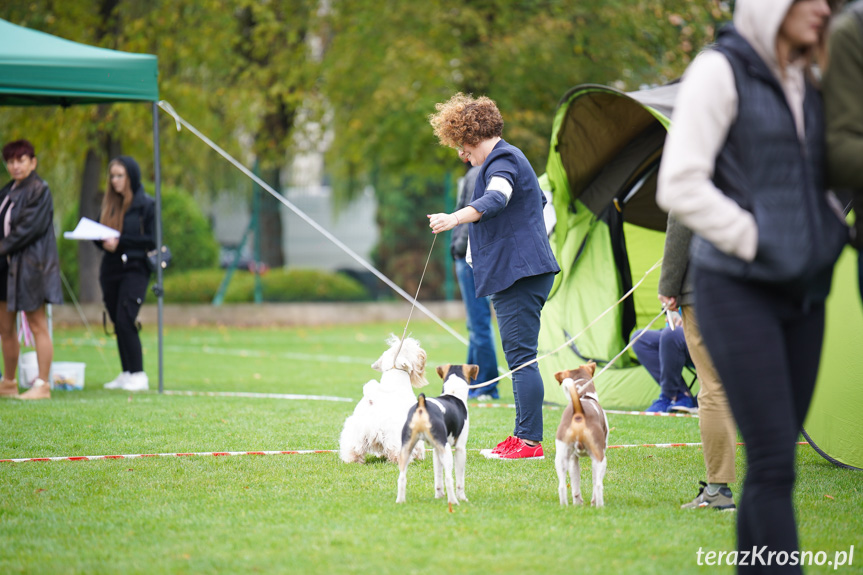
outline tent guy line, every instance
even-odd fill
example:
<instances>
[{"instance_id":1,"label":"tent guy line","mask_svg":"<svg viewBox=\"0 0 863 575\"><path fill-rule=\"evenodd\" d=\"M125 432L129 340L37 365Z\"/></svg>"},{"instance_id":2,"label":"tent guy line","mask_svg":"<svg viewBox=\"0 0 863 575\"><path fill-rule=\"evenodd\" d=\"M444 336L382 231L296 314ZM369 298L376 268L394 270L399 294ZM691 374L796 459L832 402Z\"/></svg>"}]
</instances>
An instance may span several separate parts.
<instances>
[{"instance_id":1,"label":"tent guy line","mask_svg":"<svg viewBox=\"0 0 863 575\"><path fill-rule=\"evenodd\" d=\"M158 104L160 108L172 117L176 123L177 131L181 131L181 125L186 128L193 134L269 193L356 261L390 287L406 300L419 309L463 344L468 346L468 341L440 318L405 291L326 229L265 182L223 149L190 124L178 114L168 102L161 100Z\"/></svg>"},{"instance_id":2,"label":"tent guy line","mask_svg":"<svg viewBox=\"0 0 863 575\"><path fill-rule=\"evenodd\" d=\"M562 350L563 348L568 347L577 339L585 333L606 315L612 311L630 296L646 280L647 276L661 266L662 257L657 262L646 271L641 279L616 302L599 315L578 333L553 350L535 358L489 381L474 384L467 386L471 389L480 388L499 381L509 376L513 373L521 369L555 354ZM595 375L593 379L595 379L609 368L638 338L628 344L611 360L606 365L600 372ZM665 309L659 315L649 322L645 329L649 329L652 324L661 316L665 314Z\"/></svg>"}]
</instances>

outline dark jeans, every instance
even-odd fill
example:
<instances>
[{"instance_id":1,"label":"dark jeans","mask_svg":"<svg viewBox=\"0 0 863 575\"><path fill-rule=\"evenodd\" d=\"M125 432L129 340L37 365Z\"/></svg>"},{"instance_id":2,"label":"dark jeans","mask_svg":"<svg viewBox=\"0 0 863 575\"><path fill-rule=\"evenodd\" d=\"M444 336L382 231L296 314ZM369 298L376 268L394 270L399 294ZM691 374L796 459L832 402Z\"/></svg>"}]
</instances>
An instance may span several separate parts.
<instances>
[{"instance_id":1,"label":"dark jeans","mask_svg":"<svg viewBox=\"0 0 863 575\"><path fill-rule=\"evenodd\" d=\"M541 312L554 280L553 272L520 279L508 288L491 296L491 300L497 316L502 345L509 368L514 369L537 357L537 351ZM537 363L534 363L512 374L514 396L516 407L516 421L513 435L522 439L540 442L543 434L542 405L544 394L544 386Z\"/></svg>"},{"instance_id":2,"label":"dark jeans","mask_svg":"<svg viewBox=\"0 0 863 575\"><path fill-rule=\"evenodd\" d=\"M100 283L103 293L103 300L115 330L120 358L123 371L135 373L143 371L142 349L136 321L139 310L145 298L150 275L142 269L133 269L119 273L106 273L100 275Z\"/></svg>"},{"instance_id":3,"label":"dark jeans","mask_svg":"<svg viewBox=\"0 0 863 575\"><path fill-rule=\"evenodd\" d=\"M491 307L489 297L476 298L475 293L475 283L472 269L463 258L457 258L455 262L455 268L460 289L466 310L467 327L469 334L469 341L467 363L479 365L479 373L476 383L480 383L494 379L498 376L498 371L494 337L493 333ZM471 390L471 396L477 396L483 394L498 395L497 382L486 386Z\"/></svg>"},{"instance_id":4,"label":"dark jeans","mask_svg":"<svg viewBox=\"0 0 863 575\"><path fill-rule=\"evenodd\" d=\"M767 546L768 551L785 551L789 553L798 549L797 531L792 503L792 492L795 479L795 460L796 442L811 401L819 365L824 329L824 303L805 305L777 289L744 281L697 269L695 279L696 309L705 342L727 393L728 400L746 446L747 468L737 519L739 552ZM801 573L800 567L778 566L769 567L758 565L738 568L738 573L771 572Z\"/></svg>"},{"instance_id":5,"label":"dark jeans","mask_svg":"<svg viewBox=\"0 0 863 575\"><path fill-rule=\"evenodd\" d=\"M682 376L682 371L685 366L691 363L685 338L683 327L679 326L673 331L668 327L658 330L648 330L631 346L638 360L660 385L661 394L672 401L680 396L689 394L689 389ZM632 339L635 339L642 330L633 333Z\"/></svg>"}]
</instances>

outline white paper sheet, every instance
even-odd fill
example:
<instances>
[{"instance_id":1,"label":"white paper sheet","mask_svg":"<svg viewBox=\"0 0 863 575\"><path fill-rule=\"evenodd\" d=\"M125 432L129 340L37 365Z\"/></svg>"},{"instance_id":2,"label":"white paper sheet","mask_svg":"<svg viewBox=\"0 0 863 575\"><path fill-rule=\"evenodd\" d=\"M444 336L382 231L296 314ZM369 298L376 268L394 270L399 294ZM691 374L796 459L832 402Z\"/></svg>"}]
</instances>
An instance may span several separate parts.
<instances>
[{"instance_id":1,"label":"white paper sheet","mask_svg":"<svg viewBox=\"0 0 863 575\"><path fill-rule=\"evenodd\" d=\"M102 240L110 238L119 238L120 232L83 216L74 230L70 232L64 232L63 236L67 239L78 240Z\"/></svg>"}]
</instances>

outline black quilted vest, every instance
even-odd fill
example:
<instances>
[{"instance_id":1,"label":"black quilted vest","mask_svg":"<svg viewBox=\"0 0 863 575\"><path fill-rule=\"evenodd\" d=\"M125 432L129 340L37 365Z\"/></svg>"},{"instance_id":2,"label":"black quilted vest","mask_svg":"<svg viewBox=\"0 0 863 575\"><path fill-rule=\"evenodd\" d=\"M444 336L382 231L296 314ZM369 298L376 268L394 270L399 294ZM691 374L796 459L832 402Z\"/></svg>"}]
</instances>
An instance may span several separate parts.
<instances>
[{"instance_id":1,"label":"black quilted vest","mask_svg":"<svg viewBox=\"0 0 863 575\"><path fill-rule=\"evenodd\" d=\"M804 104L805 142L799 140L793 115L780 84L751 46L732 26L726 26L720 33L716 49L726 56L733 69L738 97L737 117L716 160L713 182L725 194L754 215L758 228L758 245L755 261L747 262L722 252L699 236L693 237L692 256L695 266L754 282L774 284L779 289L802 299L818 301L825 299L829 291L833 267L848 237L848 229L828 203L824 185L824 126L821 96L807 80Z\"/></svg>"}]
</instances>

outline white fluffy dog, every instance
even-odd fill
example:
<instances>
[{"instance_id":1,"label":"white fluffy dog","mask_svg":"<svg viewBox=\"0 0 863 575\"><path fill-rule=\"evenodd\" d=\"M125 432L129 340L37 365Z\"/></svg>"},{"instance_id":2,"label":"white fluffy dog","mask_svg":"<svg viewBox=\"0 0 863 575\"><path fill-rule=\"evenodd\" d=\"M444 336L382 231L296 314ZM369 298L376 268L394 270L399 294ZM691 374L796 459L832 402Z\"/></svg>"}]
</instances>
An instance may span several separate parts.
<instances>
[{"instance_id":1,"label":"white fluffy dog","mask_svg":"<svg viewBox=\"0 0 863 575\"><path fill-rule=\"evenodd\" d=\"M356 407L352 415L346 419L340 438L340 458L348 463L365 461L366 455L385 457L391 462L398 462L402 441L402 429L409 409L418 402L411 387L422 387L428 384L425 375L426 352L420 347L420 343L414 338L406 337L403 343L397 336L391 335L386 342L390 347L371 367L382 372L380 382L372 379L363 386L363 397ZM420 441L414 449L414 459L423 459L425 454L424 442Z\"/></svg>"}]
</instances>

